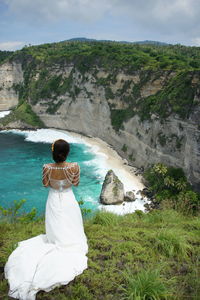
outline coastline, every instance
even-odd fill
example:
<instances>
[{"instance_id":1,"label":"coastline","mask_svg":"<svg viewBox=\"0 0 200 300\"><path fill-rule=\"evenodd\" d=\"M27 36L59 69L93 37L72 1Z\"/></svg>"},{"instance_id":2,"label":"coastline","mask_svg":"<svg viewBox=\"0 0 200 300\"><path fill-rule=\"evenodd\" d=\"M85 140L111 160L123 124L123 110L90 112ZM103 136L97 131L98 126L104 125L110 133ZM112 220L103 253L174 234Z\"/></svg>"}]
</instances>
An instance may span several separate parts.
<instances>
[{"instance_id":1,"label":"coastline","mask_svg":"<svg viewBox=\"0 0 200 300\"><path fill-rule=\"evenodd\" d=\"M97 166L100 166L101 173L101 177L104 178L108 170L112 169L122 182L124 184L124 188L125 192L129 191L133 191L136 197L136 200L132 202L123 202L122 204L114 205L103 205L98 202L98 209L115 213L121 215L134 212L136 210L140 210L145 211L144 204L148 203L147 199L142 197L138 191L142 190L145 186L142 182L142 176L138 175L136 177L135 173L139 170L132 166L128 165L126 160L121 157L114 148L104 141L99 138L95 137L88 136L75 132L69 131L64 129L50 128L44 128L33 130L34 129L25 130L23 128L19 129L8 129L4 131L27 132L26 140L28 141L50 143L54 142L57 139L62 138L68 140L69 143L74 143L83 144L88 147L88 151L94 153L95 157L94 162ZM41 134L44 130L45 134ZM47 136L47 131L49 131Z\"/></svg>"},{"instance_id":2,"label":"coastline","mask_svg":"<svg viewBox=\"0 0 200 300\"><path fill-rule=\"evenodd\" d=\"M107 170L112 169L116 174L124 185L125 192L130 191L134 191L136 198L136 200L132 202L123 202L122 204L112 205L104 205L99 203L98 208L101 210L111 212L116 214L121 215L132 213L136 210L140 210L145 211L144 204L149 203L148 199L142 197L138 191L142 190L145 186L142 182L142 176L138 175L136 177L135 173L138 169L125 163L124 159L108 144L99 138L86 136L81 134L70 131L51 128L52 130L56 130L69 135L77 139L81 142L92 148L92 151L97 155L103 155L105 162L105 167Z\"/></svg>"},{"instance_id":3,"label":"coastline","mask_svg":"<svg viewBox=\"0 0 200 300\"><path fill-rule=\"evenodd\" d=\"M85 136L81 134L65 130L50 128L50 129L63 132L81 141L88 146L92 148L96 155L100 155L104 156L106 166L109 166L110 169L113 169L116 174L123 183L124 184L125 192L128 191L133 190L137 192L145 187L143 183L141 182L142 178L140 175L135 175L137 168L131 166L127 164L123 158L107 143L100 139L95 137L91 137ZM125 178L126 176L126 182L122 179L120 178Z\"/></svg>"}]
</instances>

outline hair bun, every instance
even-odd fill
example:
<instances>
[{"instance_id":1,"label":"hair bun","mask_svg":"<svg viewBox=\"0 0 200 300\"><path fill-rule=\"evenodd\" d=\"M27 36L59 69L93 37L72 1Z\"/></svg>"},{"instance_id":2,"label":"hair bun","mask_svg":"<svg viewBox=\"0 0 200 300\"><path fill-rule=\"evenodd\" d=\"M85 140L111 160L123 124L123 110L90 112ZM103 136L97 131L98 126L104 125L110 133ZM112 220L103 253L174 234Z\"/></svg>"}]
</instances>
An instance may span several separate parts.
<instances>
[{"instance_id":1,"label":"hair bun","mask_svg":"<svg viewBox=\"0 0 200 300\"><path fill-rule=\"evenodd\" d=\"M64 140L60 139L58 140L56 140L52 145L52 150L53 150L52 152L54 161L57 163L65 161L70 149L70 147L69 143Z\"/></svg>"}]
</instances>

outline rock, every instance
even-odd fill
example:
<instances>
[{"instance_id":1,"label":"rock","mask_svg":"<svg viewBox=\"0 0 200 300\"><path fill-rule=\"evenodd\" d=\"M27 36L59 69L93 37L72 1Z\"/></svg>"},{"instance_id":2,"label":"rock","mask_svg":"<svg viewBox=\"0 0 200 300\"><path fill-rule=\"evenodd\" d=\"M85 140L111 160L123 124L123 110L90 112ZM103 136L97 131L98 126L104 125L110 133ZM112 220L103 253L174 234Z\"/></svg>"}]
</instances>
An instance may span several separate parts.
<instances>
[{"instance_id":1,"label":"rock","mask_svg":"<svg viewBox=\"0 0 200 300\"><path fill-rule=\"evenodd\" d=\"M148 186L149 183L148 182L144 177L141 177L141 181L144 186Z\"/></svg>"},{"instance_id":2,"label":"rock","mask_svg":"<svg viewBox=\"0 0 200 300\"><path fill-rule=\"evenodd\" d=\"M142 167L138 168L135 172L135 175L138 176L138 175L142 175L144 171L144 167Z\"/></svg>"},{"instance_id":3,"label":"rock","mask_svg":"<svg viewBox=\"0 0 200 300\"><path fill-rule=\"evenodd\" d=\"M146 197L150 199L153 197L153 192L148 189L149 188L144 188L141 192L141 196Z\"/></svg>"},{"instance_id":4,"label":"rock","mask_svg":"<svg viewBox=\"0 0 200 300\"><path fill-rule=\"evenodd\" d=\"M112 170L109 170L106 175L104 181L101 192L100 197L100 203L108 205L113 204L119 204L123 202L124 200L124 188L123 184L115 174Z\"/></svg>"},{"instance_id":5,"label":"rock","mask_svg":"<svg viewBox=\"0 0 200 300\"><path fill-rule=\"evenodd\" d=\"M133 191L130 191L126 192L126 193L124 197L124 201L129 202L135 201L135 195Z\"/></svg>"},{"instance_id":6,"label":"rock","mask_svg":"<svg viewBox=\"0 0 200 300\"><path fill-rule=\"evenodd\" d=\"M18 103L18 94L14 87L15 86L19 84L23 83L23 72L22 63L11 61L13 62L6 62L0 65L0 71L0 111L9 110L16 106Z\"/></svg>"},{"instance_id":7,"label":"rock","mask_svg":"<svg viewBox=\"0 0 200 300\"><path fill-rule=\"evenodd\" d=\"M123 159L123 163L124 165L128 165L128 161L125 159Z\"/></svg>"}]
</instances>

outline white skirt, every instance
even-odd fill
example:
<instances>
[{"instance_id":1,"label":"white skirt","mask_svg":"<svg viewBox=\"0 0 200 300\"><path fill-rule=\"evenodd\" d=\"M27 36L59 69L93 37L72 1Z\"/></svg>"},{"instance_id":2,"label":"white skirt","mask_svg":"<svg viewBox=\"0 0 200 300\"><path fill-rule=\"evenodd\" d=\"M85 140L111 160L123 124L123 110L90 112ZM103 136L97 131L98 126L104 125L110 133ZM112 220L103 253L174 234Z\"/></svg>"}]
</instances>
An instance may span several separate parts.
<instances>
[{"instance_id":1,"label":"white skirt","mask_svg":"<svg viewBox=\"0 0 200 300\"><path fill-rule=\"evenodd\" d=\"M87 257L86 255L88 250L87 239L84 232L82 217L80 209L71 188L69 188L61 192L53 189L50 189L46 205L45 221L46 233L18 243L18 246L9 257L5 267L5 277L8 279L10 288L9 295L14 298L24 300L35 300L36 294L39 290L49 291L58 286L68 284L76 276L82 273L87 267Z\"/></svg>"}]
</instances>

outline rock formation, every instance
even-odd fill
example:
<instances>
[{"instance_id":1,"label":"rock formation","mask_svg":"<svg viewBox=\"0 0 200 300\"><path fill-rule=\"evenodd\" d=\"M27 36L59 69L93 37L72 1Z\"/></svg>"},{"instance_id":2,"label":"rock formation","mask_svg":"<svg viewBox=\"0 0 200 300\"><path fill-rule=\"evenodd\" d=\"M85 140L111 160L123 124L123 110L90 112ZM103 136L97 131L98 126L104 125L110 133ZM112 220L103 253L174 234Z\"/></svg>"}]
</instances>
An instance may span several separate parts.
<instances>
[{"instance_id":1,"label":"rock formation","mask_svg":"<svg viewBox=\"0 0 200 300\"><path fill-rule=\"evenodd\" d=\"M124 201L129 202L135 201L135 195L133 191L130 191L126 192L126 193L124 197Z\"/></svg>"},{"instance_id":2,"label":"rock formation","mask_svg":"<svg viewBox=\"0 0 200 300\"><path fill-rule=\"evenodd\" d=\"M124 188L123 184L115 174L112 170L109 170L106 175L104 181L101 192L100 197L100 203L108 205L111 204L119 204L123 202L124 200Z\"/></svg>"},{"instance_id":3,"label":"rock formation","mask_svg":"<svg viewBox=\"0 0 200 300\"><path fill-rule=\"evenodd\" d=\"M7 110L9 110L15 107L18 103L18 94L16 90L16 88L17 84L22 83L24 79L23 78L22 64L14 62L10 63L6 63L0 66L0 111Z\"/></svg>"}]
</instances>

